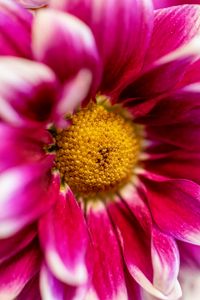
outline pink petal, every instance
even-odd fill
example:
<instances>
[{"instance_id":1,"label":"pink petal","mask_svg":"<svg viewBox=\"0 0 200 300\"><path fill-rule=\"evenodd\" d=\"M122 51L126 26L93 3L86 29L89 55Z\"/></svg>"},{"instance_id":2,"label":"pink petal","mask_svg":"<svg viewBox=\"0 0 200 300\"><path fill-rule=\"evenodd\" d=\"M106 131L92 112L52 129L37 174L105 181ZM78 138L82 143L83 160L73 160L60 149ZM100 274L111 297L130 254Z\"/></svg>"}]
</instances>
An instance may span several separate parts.
<instances>
[{"instance_id":1,"label":"pink petal","mask_svg":"<svg viewBox=\"0 0 200 300\"><path fill-rule=\"evenodd\" d=\"M182 86L184 86L192 83L199 82L200 80L200 75L199 71L200 67L200 59L197 60L197 61L190 66L189 67L185 73L184 76L179 85Z\"/></svg>"},{"instance_id":2,"label":"pink petal","mask_svg":"<svg viewBox=\"0 0 200 300\"><path fill-rule=\"evenodd\" d=\"M104 1L94 1L80 0L76 1L56 0L51 0L49 6L63 10L75 15L86 23L91 28L96 40L97 45L104 64L104 68L103 83L101 88L102 92L109 91L119 85L124 85L124 80L134 76L139 72L142 64L146 48L148 44L152 25L152 6L150 1L139 0L122 0L114 1L110 0Z\"/></svg>"},{"instance_id":3,"label":"pink petal","mask_svg":"<svg viewBox=\"0 0 200 300\"><path fill-rule=\"evenodd\" d=\"M35 237L37 232L35 226L31 225L26 228L13 236L5 239L1 239L0 242L0 263L1 263L9 258L14 255L18 253L30 243Z\"/></svg>"},{"instance_id":4,"label":"pink petal","mask_svg":"<svg viewBox=\"0 0 200 300\"><path fill-rule=\"evenodd\" d=\"M129 272L138 283L151 294L162 299L168 299L168 297L176 296L179 297L181 293L177 279L179 262L179 258L177 248L174 242L170 237L166 236L159 231L155 229L152 223L150 214L146 206L139 195L132 186L128 190L124 190L123 198L120 202L111 204L109 208L113 221L117 227L124 257Z\"/></svg>"},{"instance_id":5,"label":"pink petal","mask_svg":"<svg viewBox=\"0 0 200 300\"><path fill-rule=\"evenodd\" d=\"M176 243L175 243L174 239L169 236L164 234L155 228L153 228L152 233L152 251L151 253L152 257L152 261L155 272L154 273L154 284L159 290L163 291L171 297L173 294L173 299L178 299L181 294L181 290L177 279L179 271L179 254Z\"/></svg>"},{"instance_id":6,"label":"pink petal","mask_svg":"<svg viewBox=\"0 0 200 300\"><path fill-rule=\"evenodd\" d=\"M166 125L160 126L148 126L147 131L148 138L151 140L154 140L158 142L168 143L168 144L180 147L185 150L194 151L199 151L200 147L199 141L200 137L199 124L190 124L187 119L177 124ZM195 114L194 116L194 120L196 118Z\"/></svg>"},{"instance_id":7,"label":"pink petal","mask_svg":"<svg viewBox=\"0 0 200 300\"><path fill-rule=\"evenodd\" d=\"M34 132L32 129L24 129L12 127L3 123L0 123L0 138L1 142L0 147L0 172L4 171L9 168L19 165L32 162L36 162L41 159L47 156L43 148L53 141L49 133L45 130L38 130ZM15 151L12 150L15 149Z\"/></svg>"},{"instance_id":8,"label":"pink petal","mask_svg":"<svg viewBox=\"0 0 200 300\"><path fill-rule=\"evenodd\" d=\"M88 225L91 235L92 242L92 246L88 255L94 257L94 266L93 271L92 286L88 296L90 295L91 299L95 299L103 300L107 299L111 300L118 299L127 299L127 294L124 275L124 270L123 262L120 251L120 247L117 240L114 228L113 228L110 220L104 208L96 211L91 208L87 216Z\"/></svg>"},{"instance_id":9,"label":"pink petal","mask_svg":"<svg viewBox=\"0 0 200 300\"><path fill-rule=\"evenodd\" d=\"M25 286L21 292L16 299L17 300L27 300L25 299L32 300L41 300L41 297L39 289L39 277L37 273Z\"/></svg>"},{"instance_id":10,"label":"pink petal","mask_svg":"<svg viewBox=\"0 0 200 300\"><path fill-rule=\"evenodd\" d=\"M199 234L200 228L200 187L195 183L191 181L182 179L174 179L162 181L154 182L154 181L145 179L146 191L147 196L153 217L157 225L166 233L178 239L196 244L200 244Z\"/></svg>"},{"instance_id":11,"label":"pink petal","mask_svg":"<svg viewBox=\"0 0 200 300\"><path fill-rule=\"evenodd\" d=\"M1 19L0 26L0 55L7 55L18 56L28 58L32 57L31 50L31 31L32 15L27 11L23 9L13 1L0 0L0 21Z\"/></svg>"},{"instance_id":12,"label":"pink petal","mask_svg":"<svg viewBox=\"0 0 200 300\"><path fill-rule=\"evenodd\" d=\"M0 60L0 67L1 71L0 76L0 97L1 101L0 112L0 118L12 124L19 126L36 126L47 123L52 116L56 99L54 98L57 91L57 82L54 73L46 66L38 63L23 59L11 57L2 57Z\"/></svg>"},{"instance_id":13,"label":"pink petal","mask_svg":"<svg viewBox=\"0 0 200 300\"><path fill-rule=\"evenodd\" d=\"M192 244L181 242L178 243L180 253L181 263L183 267L187 267L191 269L195 268L199 270L200 266L200 247Z\"/></svg>"},{"instance_id":14,"label":"pink petal","mask_svg":"<svg viewBox=\"0 0 200 300\"><path fill-rule=\"evenodd\" d=\"M155 11L154 24L153 34L152 34L150 46L148 49L146 58L145 62L146 66L152 63L156 60L166 55L180 47L190 42L193 38L197 37L200 33L200 6L196 5L183 5L185 6L169 7L170 8Z\"/></svg>"},{"instance_id":15,"label":"pink petal","mask_svg":"<svg viewBox=\"0 0 200 300\"><path fill-rule=\"evenodd\" d=\"M76 300L74 299L80 300L84 300L85 298L85 289L80 286L79 287L71 286L65 284L60 281L56 278L54 276L48 268L44 265L42 268L40 276L40 285L41 295L43 300Z\"/></svg>"},{"instance_id":16,"label":"pink petal","mask_svg":"<svg viewBox=\"0 0 200 300\"><path fill-rule=\"evenodd\" d=\"M69 190L65 192L61 192L54 207L41 219L39 227L40 237L45 254L46 260L49 267L54 276L64 282L73 285L86 283L88 276L86 266L86 250L88 242L88 235L84 219L83 214L71 191Z\"/></svg>"},{"instance_id":17,"label":"pink petal","mask_svg":"<svg viewBox=\"0 0 200 300\"><path fill-rule=\"evenodd\" d=\"M142 294L142 290L141 288L131 276L128 270L125 270L124 274L125 272L126 285L128 297L128 300L144 300Z\"/></svg>"},{"instance_id":18,"label":"pink petal","mask_svg":"<svg viewBox=\"0 0 200 300\"><path fill-rule=\"evenodd\" d=\"M188 266L183 266L180 270L180 280L183 292L183 296L185 300L189 299L195 300L199 300L200 288L199 282L200 278L200 276L199 269L195 268L192 268Z\"/></svg>"},{"instance_id":19,"label":"pink petal","mask_svg":"<svg viewBox=\"0 0 200 300\"><path fill-rule=\"evenodd\" d=\"M19 3L23 6L27 8L33 9L36 8L42 7L48 4L49 1L47 0L14 0Z\"/></svg>"},{"instance_id":20,"label":"pink petal","mask_svg":"<svg viewBox=\"0 0 200 300\"><path fill-rule=\"evenodd\" d=\"M187 119L188 122L191 116L191 121L197 122L199 118L195 120L192 115L194 111L200 111L200 100L199 102L200 94L200 84L194 84L184 88L180 90L175 91L168 95L163 95L148 112L144 117L136 118L136 122L138 122L147 125L152 125L157 126L169 124L175 124Z\"/></svg>"},{"instance_id":21,"label":"pink petal","mask_svg":"<svg viewBox=\"0 0 200 300\"><path fill-rule=\"evenodd\" d=\"M13 299L17 296L32 277L38 272L40 265L40 259L41 261L40 253L38 250L38 244L36 243L31 245L18 255L14 257L5 263L0 266L0 299Z\"/></svg>"},{"instance_id":22,"label":"pink petal","mask_svg":"<svg viewBox=\"0 0 200 300\"><path fill-rule=\"evenodd\" d=\"M147 97L149 101L149 97L153 97L167 92L171 92L182 79L184 74L189 66L198 58L200 50L200 40L197 38L195 38L187 44L179 48L167 55L161 58L156 61L134 82L127 87L123 92L121 98ZM129 106L134 105L134 98L133 101L129 103Z\"/></svg>"},{"instance_id":23,"label":"pink petal","mask_svg":"<svg viewBox=\"0 0 200 300\"><path fill-rule=\"evenodd\" d=\"M20 230L24 225L29 224L39 217L43 213L50 208L50 207L55 201L58 194L60 184L58 175L51 175L50 170L52 163L52 157L47 157L45 160L30 164L10 169L2 173L0 177L1 200L0 205L0 237L6 237Z\"/></svg>"},{"instance_id":24,"label":"pink petal","mask_svg":"<svg viewBox=\"0 0 200 300\"><path fill-rule=\"evenodd\" d=\"M180 179L183 178L191 180L199 184L200 184L199 172L200 168L200 156L199 152L190 152L182 150L175 150L170 153L165 155L160 158L156 159L151 158L146 161L142 162L144 163L144 169L148 171L152 172L165 177L172 178Z\"/></svg>"},{"instance_id":25,"label":"pink petal","mask_svg":"<svg viewBox=\"0 0 200 300\"><path fill-rule=\"evenodd\" d=\"M71 15L46 9L46 10L38 12L35 18L33 29L33 50L35 55L38 60L44 62L51 67L62 81L70 79L76 75L81 69L87 69L91 71L93 75L93 88L98 86L101 73L100 68L99 57L94 38L89 28L77 18Z\"/></svg>"},{"instance_id":26,"label":"pink petal","mask_svg":"<svg viewBox=\"0 0 200 300\"><path fill-rule=\"evenodd\" d=\"M63 88L63 92L57 108L57 112L60 117L61 115L61 122L63 118L63 116L67 113L65 112L72 113L77 109L77 108L81 106L83 99L86 99L87 94L88 95L92 80L92 75L90 71L85 69L79 71L77 75L71 80L66 83Z\"/></svg>"},{"instance_id":27,"label":"pink petal","mask_svg":"<svg viewBox=\"0 0 200 300\"><path fill-rule=\"evenodd\" d=\"M200 4L200 1L198 0L194 1L196 0L161 0L163 1L157 0L153 0L154 6L157 10L159 8L163 8L165 7L177 5L188 4Z\"/></svg>"}]
</instances>

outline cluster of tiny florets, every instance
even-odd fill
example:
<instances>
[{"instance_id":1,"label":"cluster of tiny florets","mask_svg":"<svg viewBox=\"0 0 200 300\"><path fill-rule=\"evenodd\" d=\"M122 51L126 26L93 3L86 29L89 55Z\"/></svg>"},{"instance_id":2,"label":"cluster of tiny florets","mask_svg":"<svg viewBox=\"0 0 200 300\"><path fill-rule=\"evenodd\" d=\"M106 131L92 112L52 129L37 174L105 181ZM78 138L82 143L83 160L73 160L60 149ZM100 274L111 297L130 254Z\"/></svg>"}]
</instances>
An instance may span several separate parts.
<instances>
[{"instance_id":1,"label":"cluster of tiny florets","mask_svg":"<svg viewBox=\"0 0 200 300\"><path fill-rule=\"evenodd\" d=\"M118 114L109 111L102 106L93 104L86 108L81 110L72 117L72 123L70 127L61 131L56 138L58 150L56 156L56 165L61 175L62 180L67 183L74 192L79 196L91 196L108 192L115 192L121 186L129 180L132 174L134 165L136 164L138 151L138 142L133 123Z\"/></svg>"}]
</instances>

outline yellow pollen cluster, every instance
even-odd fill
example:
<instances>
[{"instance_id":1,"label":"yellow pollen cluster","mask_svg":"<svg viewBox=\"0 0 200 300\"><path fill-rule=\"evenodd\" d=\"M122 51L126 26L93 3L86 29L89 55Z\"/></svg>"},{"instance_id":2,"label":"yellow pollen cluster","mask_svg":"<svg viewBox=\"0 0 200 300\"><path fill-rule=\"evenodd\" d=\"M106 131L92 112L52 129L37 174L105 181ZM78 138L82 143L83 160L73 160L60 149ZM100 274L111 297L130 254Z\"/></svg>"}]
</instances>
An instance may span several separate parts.
<instances>
[{"instance_id":1,"label":"yellow pollen cluster","mask_svg":"<svg viewBox=\"0 0 200 300\"><path fill-rule=\"evenodd\" d=\"M138 141L133 124L118 114L109 111L100 105L93 104L81 110L72 117L72 123L69 128L61 131L56 138L57 145L56 166L60 172L63 181L67 183L76 195L80 197L92 197L115 192L129 180L133 172L133 169L137 161L138 152L139 146Z\"/></svg>"}]
</instances>

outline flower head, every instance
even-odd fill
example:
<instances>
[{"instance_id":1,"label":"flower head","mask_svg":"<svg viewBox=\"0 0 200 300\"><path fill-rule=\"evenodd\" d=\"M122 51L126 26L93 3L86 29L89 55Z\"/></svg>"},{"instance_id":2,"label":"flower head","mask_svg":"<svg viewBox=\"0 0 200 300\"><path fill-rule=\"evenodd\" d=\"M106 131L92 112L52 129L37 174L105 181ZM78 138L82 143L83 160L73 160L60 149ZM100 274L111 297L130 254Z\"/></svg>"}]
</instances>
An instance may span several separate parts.
<instances>
[{"instance_id":1,"label":"flower head","mask_svg":"<svg viewBox=\"0 0 200 300\"><path fill-rule=\"evenodd\" d=\"M141 299L140 285L154 296L164 299L177 299L182 293L177 279L179 268L179 254L175 239L199 244L200 212L199 193L199 71L200 36L200 6L189 5L159 10L153 14L151 2L146 0L94 1L79 0L75 1L50 1L50 9L39 11L34 17L12 1L6 2L0 0L0 18L3 14L7 23L1 25L0 62L0 134L1 138L0 155L1 168L0 181L1 197L0 206L1 266L0 279L2 283L0 298L8 294L12 298L27 299L35 293L35 298L50 299ZM18 32L18 36L8 29L7 24ZM17 247L13 249L12 245L17 243Z\"/></svg>"}]
</instances>

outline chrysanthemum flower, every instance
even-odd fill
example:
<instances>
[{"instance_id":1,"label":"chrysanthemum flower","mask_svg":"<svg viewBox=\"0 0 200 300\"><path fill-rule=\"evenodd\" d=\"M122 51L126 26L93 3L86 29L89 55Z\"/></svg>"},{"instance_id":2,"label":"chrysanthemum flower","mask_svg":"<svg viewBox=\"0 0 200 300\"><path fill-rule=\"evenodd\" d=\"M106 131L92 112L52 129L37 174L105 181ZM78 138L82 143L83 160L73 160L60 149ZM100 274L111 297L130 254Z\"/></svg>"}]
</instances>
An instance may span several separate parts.
<instances>
[{"instance_id":1,"label":"chrysanthemum flower","mask_svg":"<svg viewBox=\"0 0 200 300\"><path fill-rule=\"evenodd\" d=\"M146 0L90 1L51 1L51 9L39 11L33 20L30 14L14 2L0 0L0 18L4 18L0 33L0 74L0 138L0 188L1 192L0 211L0 235L1 239L0 256L0 299L80 299L141 299L139 285L155 296L164 299L177 299L181 293L177 277L179 269L179 254L175 239L200 244L199 161L199 97L200 93L198 68L200 52L200 6L185 6L159 10L153 15L151 2Z\"/></svg>"}]
</instances>

